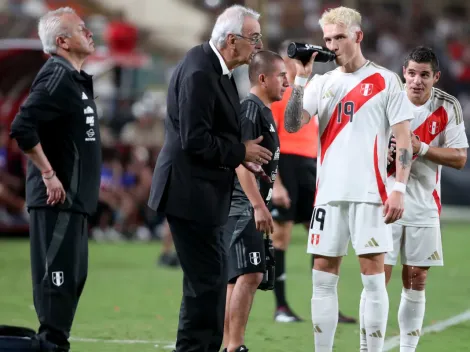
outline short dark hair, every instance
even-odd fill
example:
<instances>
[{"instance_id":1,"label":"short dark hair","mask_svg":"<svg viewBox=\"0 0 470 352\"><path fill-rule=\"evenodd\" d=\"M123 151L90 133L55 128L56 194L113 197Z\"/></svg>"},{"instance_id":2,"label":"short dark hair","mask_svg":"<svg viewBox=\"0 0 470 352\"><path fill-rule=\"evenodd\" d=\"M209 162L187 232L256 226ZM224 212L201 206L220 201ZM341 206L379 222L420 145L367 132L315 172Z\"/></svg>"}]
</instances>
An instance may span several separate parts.
<instances>
[{"instance_id":1,"label":"short dark hair","mask_svg":"<svg viewBox=\"0 0 470 352\"><path fill-rule=\"evenodd\" d=\"M248 70L250 83L254 85L256 84L259 76L261 74L269 75L274 69L274 63L279 60L283 61L282 57L278 54L272 51L264 50L259 50L253 57L249 65L249 69Z\"/></svg>"},{"instance_id":2,"label":"short dark hair","mask_svg":"<svg viewBox=\"0 0 470 352\"><path fill-rule=\"evenodd\" d=\"M440 71L439 64L439 60L434 52L431 48L422 46L418 46L411 51L405 60L404 65L405 69L408 67L409 61L413 61L417 63L429 63L431 66L433 72L436 73Z\"/></svg>"}]
</instances>

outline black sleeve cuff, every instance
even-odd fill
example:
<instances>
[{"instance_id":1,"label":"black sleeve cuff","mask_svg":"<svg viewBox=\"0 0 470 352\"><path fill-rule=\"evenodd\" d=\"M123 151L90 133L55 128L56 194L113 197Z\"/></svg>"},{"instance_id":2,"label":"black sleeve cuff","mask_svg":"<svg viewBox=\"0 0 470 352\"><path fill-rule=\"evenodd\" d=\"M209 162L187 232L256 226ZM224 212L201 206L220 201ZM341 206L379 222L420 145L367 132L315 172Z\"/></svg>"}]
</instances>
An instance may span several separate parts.
<instances>
[{"instance_id":1,"label":"black sleeve cuff","mask_svg":"<svg viewBox=\"0 0 470 352\"><path fill-rule=\"evenodd\" d=\"M24 152L30 151L32 149L37 145L40 141L37 135L34 134L34 135L18 137L16 138L19 148Z\"/></svg>"},{"instance_id":2,"label":"black sleeve cuff","mask_svg":"<svg viewBox=\"0 0 470 352\"><path fill-rule=\"evenodd\" d=\"M245 159L246 149L245 145L244 143L240 143L238 144L234 144L232 147L231 153L231 157L229 160L228 166L235 168L239 166L243 161Z\"/></svg>"}]
</instances>

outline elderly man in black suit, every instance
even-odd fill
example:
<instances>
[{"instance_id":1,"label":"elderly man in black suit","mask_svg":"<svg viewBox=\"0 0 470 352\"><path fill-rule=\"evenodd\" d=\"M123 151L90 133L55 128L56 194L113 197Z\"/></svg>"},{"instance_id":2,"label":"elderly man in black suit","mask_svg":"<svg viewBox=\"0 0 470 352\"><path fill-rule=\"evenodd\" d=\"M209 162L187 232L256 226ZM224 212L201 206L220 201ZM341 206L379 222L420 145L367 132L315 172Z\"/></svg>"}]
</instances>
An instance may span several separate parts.
<instances>
[{"instance_id":1,"label":"elderly man in black suit","mask_svg":"<svg viewBox=\"0 0 470 352\"><path fill-rule=\"evenodd\" d=\"M259 145L263 137L242 143L239 117L240 105L236 86L232 76L233 69L248 62L262 46L259 20L259 14L250 9L236 5L225 10L218 18L214 26L210 41L191 49L178 65L170 81L168 93L165 143L156 163L149 203L150 208L165 213L173 236L175 246L184 274L182 299L176 345L176 352L217 352L222 344L228 269L227 258L229 239L223 238L222 226L227 222L234 179L234 170L242 163L254 173L262 172L261 165L266 164L272 157L272 153Z\"/></svg>"}]
</instances>

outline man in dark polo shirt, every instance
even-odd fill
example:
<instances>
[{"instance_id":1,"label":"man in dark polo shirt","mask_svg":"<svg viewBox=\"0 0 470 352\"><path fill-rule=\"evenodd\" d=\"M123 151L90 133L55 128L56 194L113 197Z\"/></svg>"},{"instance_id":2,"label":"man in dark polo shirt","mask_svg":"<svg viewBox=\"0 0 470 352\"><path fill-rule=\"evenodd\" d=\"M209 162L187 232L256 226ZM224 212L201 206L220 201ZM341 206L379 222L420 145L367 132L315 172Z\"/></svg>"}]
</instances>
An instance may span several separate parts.
<instances>
[{"instance_id":1,"label":"man in dark polo shirt","mask_svg":"<svg viewBox=\"0 0 470 352\"><path fill-rule=\"evenodd\" d=\"M272 189L277 173L280 151L276 126L270 108L272 102L281 100L284 92L288 85L285 66L282 59L278 54L268 51L260 51L253 58L249 67L249 75L251 86L250 93L241 105L241 121L242 141L250 140L260 135L264 136L261 144L271 152L274 157L263 167L265 178L257 177L243 166L239 166L236 170L236 176L232 198L229 219L224 229L224 236L231 237L229 256L229 281L227 292L224 340L225 351L232 352L247 351L244 341L245 330L254 296L262 280L266 269L264 235L273 233L273 220L268 207L272 194Z\"/></svg>"}]
</instances>

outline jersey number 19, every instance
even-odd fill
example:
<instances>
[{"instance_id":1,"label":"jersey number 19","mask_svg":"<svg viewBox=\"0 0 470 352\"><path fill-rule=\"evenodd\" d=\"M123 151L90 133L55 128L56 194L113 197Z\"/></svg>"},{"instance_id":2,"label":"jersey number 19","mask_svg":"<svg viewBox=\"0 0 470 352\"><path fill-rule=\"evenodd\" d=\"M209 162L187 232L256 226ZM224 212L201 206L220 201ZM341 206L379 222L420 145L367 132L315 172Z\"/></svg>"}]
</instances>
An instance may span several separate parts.
<instances>
[{"instance_id":1,"label":"jersey number 19","mask_svg":"<svg viewBox=\"0 0 470 352\"><path fill-rule=\"evenodd\" d=\"M352 122L353 120L355 105L353 101L348 101L344 102L340 101L338 104L337 113L337 123L341 123L343 118L342 116L343 114L349 117L349 122Z\"/></svg>"}]
</instances>

